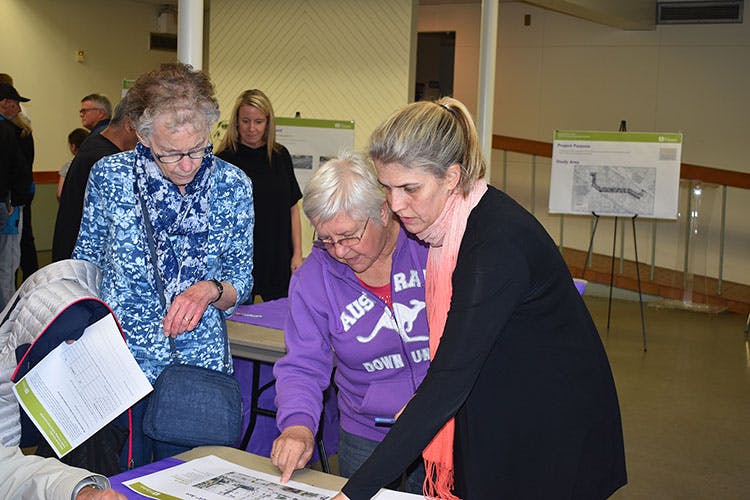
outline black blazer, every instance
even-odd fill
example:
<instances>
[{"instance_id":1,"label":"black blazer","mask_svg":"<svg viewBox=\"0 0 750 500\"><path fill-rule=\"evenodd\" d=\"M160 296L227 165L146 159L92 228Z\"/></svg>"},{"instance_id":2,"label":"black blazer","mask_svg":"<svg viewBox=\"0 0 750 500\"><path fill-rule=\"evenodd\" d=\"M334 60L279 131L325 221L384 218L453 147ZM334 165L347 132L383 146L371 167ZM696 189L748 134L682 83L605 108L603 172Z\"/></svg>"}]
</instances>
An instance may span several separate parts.
<instances>
[{"instance_id":1,"label":"black blazer","mask_svg":"<svg viewBox=\"0 0 750 500\"><path fill-rule=\"evenodd\" d=\"M626 483L625 460L619 407L610 367L597 331L558 249L541 224L510 197L491 186L469 216L452 279L454 294L440 346L421 386L383 442L342 490L353 500L368 498L400 473L418 455L447 420L455 415L456 429L454 447L456 493L464 500L510 498L604 498Z\"/></svg>"}]
</instances>

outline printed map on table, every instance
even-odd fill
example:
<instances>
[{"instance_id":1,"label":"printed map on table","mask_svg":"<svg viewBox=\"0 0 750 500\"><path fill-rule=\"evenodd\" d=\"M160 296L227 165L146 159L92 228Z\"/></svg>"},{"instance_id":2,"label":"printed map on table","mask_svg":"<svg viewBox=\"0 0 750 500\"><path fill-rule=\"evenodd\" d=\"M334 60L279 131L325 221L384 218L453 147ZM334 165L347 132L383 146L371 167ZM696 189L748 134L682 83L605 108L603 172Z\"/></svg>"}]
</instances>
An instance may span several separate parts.
<instances>
[{"instance_id":1,"label":"printed map on table","mask_svg":"<svg viewBox=\"0 0 750 500\"><path fill-rule=\"evenodd\" d=\"M163 470L124 482L125 486L142 495L157 499L194 499L217 500L226 499L259 500L263 499L282 500L326 500L334 496L336 492L293 481L281 485L277 477L237 465L213 455L209 455Z\"/></svg>"},{"instance_id":2,"label":"printed map on table","mask_svg":"<svg viewBox=\"0 0 750 500\"><path fill-rule=\"evenodd\" d=\"M327 494L321 494L271 482L239 472L229 472L192 485L194 488L219 495L223 498L258 500L262 499L283 500L326 500L331 497Z\"/></svg>"}]
</instances>

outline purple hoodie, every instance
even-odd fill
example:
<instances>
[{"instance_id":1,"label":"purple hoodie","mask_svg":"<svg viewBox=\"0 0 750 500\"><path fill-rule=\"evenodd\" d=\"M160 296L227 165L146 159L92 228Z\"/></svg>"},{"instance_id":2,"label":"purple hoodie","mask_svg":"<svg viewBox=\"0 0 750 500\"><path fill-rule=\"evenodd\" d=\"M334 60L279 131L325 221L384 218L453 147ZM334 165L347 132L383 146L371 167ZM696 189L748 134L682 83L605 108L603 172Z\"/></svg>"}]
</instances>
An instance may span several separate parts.
<instances>
[{"instance_id":1,"label":"purple hoodie","mask_svg":"<svg viewBox=\"0 0 750 500\"><path fill-rule=\"evenodd\" d=\"M372 440L381 441L389 427L374 426L374 417L393 417L409 400L424 377L429 366L429 346L425 302L424 278L428 248L401 229L392 258L391 285L393 311L382 300L363 287L352 270L348 266L333 259L327 251L315 248L292 278L289 291L290 312L285 325L286 355L276 363L273 370L276 381L277 426L282 431L289 426L302 425L316 432L322 409L322 392L328 387L334 364L341 427L349 433Z\"/></svg>"}]
</instances>

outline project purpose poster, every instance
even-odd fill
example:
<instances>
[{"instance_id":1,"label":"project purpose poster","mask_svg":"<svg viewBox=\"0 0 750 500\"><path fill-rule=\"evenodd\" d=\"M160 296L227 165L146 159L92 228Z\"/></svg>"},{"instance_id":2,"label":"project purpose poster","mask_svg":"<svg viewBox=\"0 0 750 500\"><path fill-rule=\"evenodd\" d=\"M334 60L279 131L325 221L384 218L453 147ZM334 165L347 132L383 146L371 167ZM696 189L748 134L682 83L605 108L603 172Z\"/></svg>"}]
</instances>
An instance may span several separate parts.
<instances>
[{"instance_id":1,"label":"project purpose poster","mask_svg":"<svg viewBox=\"0 0 750 500\"><path fill-rule=\"evenodd\" d=\"M304 191L306 183L320 164L337 155L344 150L352 151L354 147L354 121L299 118L276 117L276 141L284 145L290 152L294 166L294 171L300 188Z\"/></svg>"},{"instance_id":2,"label":"project purpose poster","mask_svg":"<svg viewBox=\"0 0 750 500\"><path fill-rule=\"evenodd\" d=\"M648 218L677 219L682 133L567 131L558 131L554 135L551 171L549 209L550 213L576 214L592 214L614 216L637 216Z\"/></svg>"}]
</instances>

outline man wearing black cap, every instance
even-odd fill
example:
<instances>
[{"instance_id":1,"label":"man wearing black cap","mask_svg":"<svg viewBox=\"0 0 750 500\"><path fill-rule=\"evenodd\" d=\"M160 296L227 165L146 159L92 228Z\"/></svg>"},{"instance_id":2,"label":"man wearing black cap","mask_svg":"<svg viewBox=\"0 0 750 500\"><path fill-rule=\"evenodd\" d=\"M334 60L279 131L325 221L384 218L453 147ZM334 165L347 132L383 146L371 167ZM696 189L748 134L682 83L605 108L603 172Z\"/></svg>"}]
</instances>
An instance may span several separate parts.
<instances>
[{"instance_id":1,"label":"man wearing black cap","mask_svg":"<svg viewBox=\"0 0 750 500\"><path fill-rule=\"evenodd\" d=\"M20 111L20 102L29 102L28 98L22 97L12 85L3 82L0 86L0 311L15 293L15 274L20 262L20 230L23 222L21 215L22 207L30 201L30 188L32 181L31 167L23 151L14 125L10 122Z\"/></svg>"}]
</instances>

